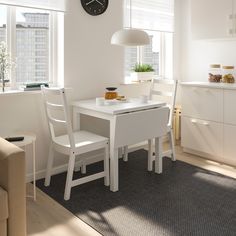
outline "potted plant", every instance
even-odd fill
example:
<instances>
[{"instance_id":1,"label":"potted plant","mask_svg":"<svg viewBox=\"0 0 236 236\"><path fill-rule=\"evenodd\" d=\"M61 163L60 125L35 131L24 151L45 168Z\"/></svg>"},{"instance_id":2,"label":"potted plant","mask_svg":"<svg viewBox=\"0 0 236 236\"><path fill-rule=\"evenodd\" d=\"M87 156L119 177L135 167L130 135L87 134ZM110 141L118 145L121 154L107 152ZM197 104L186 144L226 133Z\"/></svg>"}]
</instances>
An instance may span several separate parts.
<instances>
[{"instance_id":1,"label":"potted plant","mask_svg":"<svg viewBox=\"0 0 236 236\"><path fill-rule=\"evenodd\" d=\"M133 81L145 81L152 80L152 79L154 75L154 70L152 66L153 65L147 64L136 64L134 68L132 74L131 72L131 77Z\"/></svg>"},{"instance_id":2,"label":"potted plant","mask_svg":"<svg viewBox=\"0 0 236 236\"><path fill-rule=\"evenodd\" d=\"M9 53L7 51L7 47L5 42L0 42L0 81L2 84L2 92L6 91L5 90L5 83L10 81L8 79L8 78L10 70L14 63L11 59L11 57Z\"/></svg>"}]
</instances>

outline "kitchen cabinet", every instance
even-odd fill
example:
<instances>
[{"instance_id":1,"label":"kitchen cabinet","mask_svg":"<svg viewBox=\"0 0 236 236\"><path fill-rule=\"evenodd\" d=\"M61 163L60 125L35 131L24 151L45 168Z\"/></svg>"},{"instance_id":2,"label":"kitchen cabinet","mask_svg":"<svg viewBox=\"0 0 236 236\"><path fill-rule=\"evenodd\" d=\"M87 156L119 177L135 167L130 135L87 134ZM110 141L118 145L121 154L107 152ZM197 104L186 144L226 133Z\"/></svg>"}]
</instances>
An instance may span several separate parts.
<instances>
[{"instance_id":1,"label":"kitchen cabinet","mask_svg":"<svg viewBox=\"0 0 236 236\"><path fill-rule=\"evenodd\" d=\"M227 39L236 37L236 0L191 0L191 17L192 39Z\"/></svg>"},{"instance_id":2,"label":"kitchen cabinet","mask_svg":"<svg viewBox=\"0 0 236 236\"><path fill-rule=\"evenodd\" d=\"M228 124L236 125L236 105L235 107L234 103L236 100L236 90L225 90L224 93L224 121L227 125Z\"/></svg>"},{"instance_id":3,"label":"kitchen cabinet","mask_svg":"<svg viewBox=\"0 0 236 236\"><path fill-rule=\"evenodd\" d=\"M236 107L234 104L236 100L236 84L224 84L193 82L191 83L182 83L182 110L181 133L181 144L185 152L191 153L224 163L231 165L236 166Z\"/></svg>"},{"instance_id":4,"label":"kitchen cabinet","mask_svg":"<svg viewBox=\"0 0 236 236\"><path fill-rule=\"evenodd\" d=\"M185 97L182 102L182 106L185 108L182 113L183 115L200 119L204 119L213 121L222 122L223 120L223 91L219 89L215 89L205 88L199 89L196 87L183 87L182 90L183 97Z\"/></svg>"},{"instance_id":5,"label":"kitchen cabinet","mask_svg":"<svg viewBox=\"0 0 236 236\"><path fill-rule=\"evenodd\" d=\"M235 125L231 125L225 124L224 127L223 145L224 151L223 149L224 156L226 156L228 160L234 161L236 157L236 142L235 144L236 138L236 127Z\"/></svg>"},{"instance_id":6,"label":"kitchen cabinet","mask_svg":"<svg viewBox=\"0 0 236 236\"><path fill-rule=\"evenodd\" d=\"M222 147L223 139L223 124L206 120L202 120L189 117L183 116L182 121L182 146L187 147L193 150L197 150L211 155L218 156L222 156L223 152L223 145Z\"/></svg>"}]
</instances>

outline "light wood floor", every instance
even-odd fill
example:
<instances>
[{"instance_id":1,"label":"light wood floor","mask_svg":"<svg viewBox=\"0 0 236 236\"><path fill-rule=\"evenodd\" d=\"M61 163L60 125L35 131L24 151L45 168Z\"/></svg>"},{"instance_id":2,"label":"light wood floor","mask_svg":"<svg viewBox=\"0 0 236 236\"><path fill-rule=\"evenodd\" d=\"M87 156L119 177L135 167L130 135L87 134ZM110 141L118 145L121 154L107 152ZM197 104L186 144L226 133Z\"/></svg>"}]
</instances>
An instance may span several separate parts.
<instances>
[{"instance_id":1,"label":"light wood floor","mask_svg":"<svg viewBox=\"0 0 236 236\"><path fill-rule=\"evenodd\" d=\"M60 205L37 188L37 201L35 202L31 199L27 197L27 224L28 236L93 236L101 235L98 233ZM193 165L201 167L205 169L217 172L231 177L236 178L236 168L221 164L211 161L189 154L183 153L181 148L178 145L176 148L176 155L178 160L181 160ZM32 192L32 185L30 184L26 187L28 187L28 192Z\"/></svg>"},{"instance_id":2,"label":"light wood floor","mask_svg":"<svg viewBox=\"0 0 236 236\"><path fill-rule=\"evenodd\" d=\"M44 193L41 190L37 189L37 200L35 203L32 198L27 198L27 228L28 236L100 236L100 234L64 208ZM31 184L28 184L28 192L31 192L32 186Z\"/></svg>"}]
</instances>

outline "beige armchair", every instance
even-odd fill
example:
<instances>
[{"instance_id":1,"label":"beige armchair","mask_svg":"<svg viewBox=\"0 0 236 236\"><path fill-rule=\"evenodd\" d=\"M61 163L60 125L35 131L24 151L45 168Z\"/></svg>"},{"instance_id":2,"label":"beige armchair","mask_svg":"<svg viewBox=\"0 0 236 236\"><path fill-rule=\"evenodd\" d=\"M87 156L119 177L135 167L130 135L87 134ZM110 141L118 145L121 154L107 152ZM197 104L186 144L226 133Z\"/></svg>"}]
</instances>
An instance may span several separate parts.
<instances>
[{"instance_id":1,"label":"beige armchair","mask_svg":"<svg viewBox=\"0 0 236 236\"><path fill-rule=\"evenodd\" d=\"M25 177L25 155L24 151L13 144L8 142L1 138L0 139L0 236L26 236L26 200Z\"/></svg>"}]
</instances>

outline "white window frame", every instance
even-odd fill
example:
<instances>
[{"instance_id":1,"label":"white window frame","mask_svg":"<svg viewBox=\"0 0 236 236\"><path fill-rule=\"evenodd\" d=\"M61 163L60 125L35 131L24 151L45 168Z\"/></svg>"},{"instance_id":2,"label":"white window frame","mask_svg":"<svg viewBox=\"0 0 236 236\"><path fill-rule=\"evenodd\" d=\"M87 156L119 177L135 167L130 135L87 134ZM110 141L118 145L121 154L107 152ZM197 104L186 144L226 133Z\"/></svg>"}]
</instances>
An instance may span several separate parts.
<instances>
[{"instance_id":1,"label":"white window frame","mask_svg":"<svg viewBox=\"0 0 236 236\"><path fill-rule=\"evenodd\" d=\"M151 10L150 7L152 5L158 7L158 2L160 5L160 13L158 10L156 13L157 18L160 18L162 23L165 23L165 27L162 25L149 24L149 26L145 26L136 22L136 24L132 21L136 21L131 17L135 17L133 12L132 12L135 7L133 2L137 3L136 9L141 7L140 3L144 4L145 9L145 1L139 1L124 0L123 9L123 28L137 28L141 30L146 31L149 35L151 31L152 32L160 33L160 39L159 64L159 70L157 76L164 78L173 79L174 75L173 60L174 62L174 54L173 39L172 42L172 52L171 59L172 57L171 66L171 75L168 74L167 67L169 64L166 60L168 57L167 51L169 44L167 47L167 33L172 35L172 40L174 37L174 18L166 20L164 16L174 16L174 0L170 1L162 0L163 1L158 0L154 0L150 1L150 5L147 3L149 7L148 11ZM144 46L137 47L137 64L143 63L144 55L144 48ZM127 69L124 64L125 81L130 81L130 76L126 76L127 72ZM170 3L173 9L169 9L169 12L165 12L166 11L165 7L170 7ZM163 11L165 15L162 15ZM157 5L154 4L156 1ZM123 56L126 57L126 54ZM131 73L131 67L130 70Z\"/></svg>"},{"instance_id":2,"label":"white window frame","mask_svg":"<svg viewBox=\"0 0 236 236\"><path fill-rule=\"evenodd\" d=\"M166 33L168 32L163 32L152 30L148 30L150 33L150 31L155 32L159 32L160 34L160 44L159 61L159 74L156 75L161 77L166 78L166 43ZM137 64L141 64L143 63L144 47L142 46L138 46L137 49ZM173 59L173 54L174 52L172 50L172 61ZM173 71L173 68L172 69ZM173 75L172 76L173 78Z\"/></svg>"},{"instance_id":3,"label":"white window frame","mask_svg":"<svg viewBox=\"0 0 236 236\"><path fill-rule=\"evenodd\" d=\"M49 64L48 66L49 70L48 79L49 77L48 83L51 85L57 85L58 81L57 79L58 75L58 62L59 64L58 57L58 47L59 49L58 40L58 18L60 13L58 13L54 11L49 11ZM7 15L6 24L6 42L8 47L8 51L13 59L16 58L16 7L14 6L6 6ZM16 72L14 68L12 68L10 72L11 88L13 89L17 89L23 83L17 82L16 81ZM28 7L23 7L26 8Z\"/></svg>"},{"instance_id":4,"label":"white window frame","mask_svg":"<svg viewBox=\"0 0 236 236\"><path fill-rule=\"evenodd\" d=\"M166 49L166 45L165 32L160 32L160 47L159 62L159 76L161 76L165 78L166 73L165 72L165 67L166 69L165 62L165 58L166 52L165 54ZM173 52L172 53L173 55Z\"/></svg>"}]
</instances>

